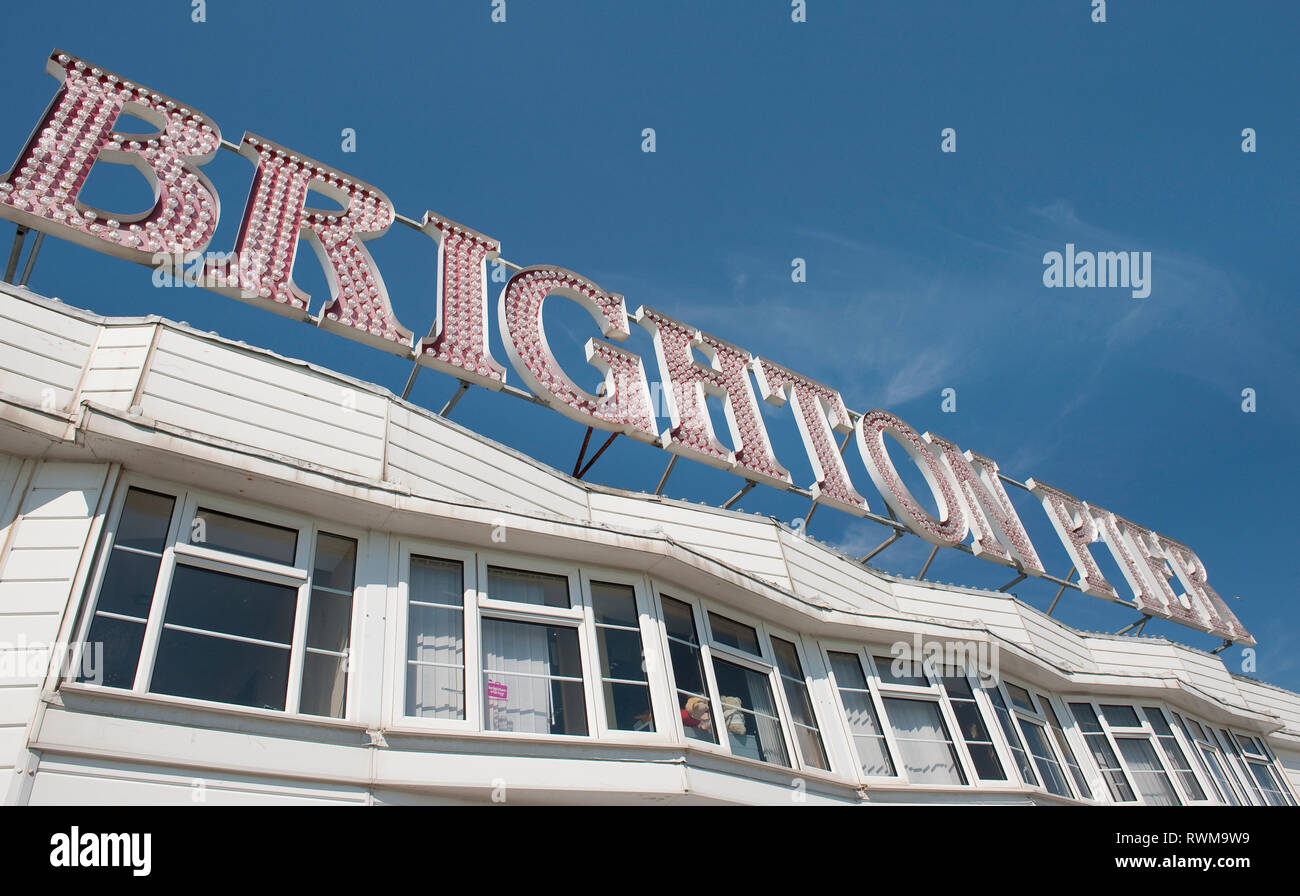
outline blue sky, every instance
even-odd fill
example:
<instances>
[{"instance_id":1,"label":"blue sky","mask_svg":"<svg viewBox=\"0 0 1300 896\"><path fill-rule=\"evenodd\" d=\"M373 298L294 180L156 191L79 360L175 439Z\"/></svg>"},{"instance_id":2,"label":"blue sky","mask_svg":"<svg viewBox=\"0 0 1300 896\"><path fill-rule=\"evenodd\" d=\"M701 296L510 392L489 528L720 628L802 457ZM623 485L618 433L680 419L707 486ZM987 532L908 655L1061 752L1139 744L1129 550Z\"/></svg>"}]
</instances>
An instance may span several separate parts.
<instances>
[{"instance_id":1,"label":"blue sky","mask_svg":"<svg viewBox=\"0 0 1300 896\"><path fill-rule=\"evenodd\" d=\"M396 4L284 3L209 0L202 24L183 0L119 6L71 2L31 14L0 37L7 112L0 119L0 155L15 156L56 87L43 65L55 46L175 97L212 116L232 142L247 129L380 186L410 218L429 208L499 239L512 262L566 266L613 290L838 388L852 409L884 408L999 462L1009 476L1038 478L1192 546L1259 645L1254 676L1300 691L1293 581L1286 567L1294 538L1272 522L1300 499L1291 453L1300 435L1300 319L1295 288L1298 127L1294 112L1300 8L1285 2L1109 4L1106 24L1090 22L1088 1L887 4L808 0L808 22L794 25L786 0L631 3L507 0L507 22L492 24L490 0ZM159 314L402 390L408 363L202 290L152 288L148 270L50 239L30 286L103 314ZM557 414L475 389L456 409L455 420L568 471L585 429ZM1152 252L1152 295L1135 300L1126 289L1045 289L1042 256L1070 242L1083 250ZM433 319L433 244L400 226L371 247L404 325L424 333ZM587 477L622 488L653 489L669 455L619 439ZM231 248L252 172L246 161L225 152L206 168L222 196L224 220L211 249ZM595 331L585 313L556 301L546 317L553 345L576 380L595 388L580 347ZM82 199L125 212L148 205L145 183L129 167L100 166ZM666 493L718 505L743 484L734 476L681 462ZM824 508L810 522L811 536L863 554L888 532ZM1115 632L1136 613L1070 592L1055 614L1076 627ZM993 588L1012 578L1005 569L943 551L929 577ZM802 485L811 478L789 409L764 411L778 456ZM1012 495L1050 571L1062 576L1070 565L1035 502ZM807 514L807 500L759 487L738 506L790 522ZM876 558L879 567L915 576L929 547L909 537ZM425 371L411 398L435 409L455 390L454 379ZM327 290L313 253L302 251L295 277L319 305ZM1153 620L1145 630L1205 648L1215 639ZM876 511L883 506L852 447L848 469ZM1056 588L1030 580L1015 593L1045 609ZM654 364L649 336L638 331L627 344ZM957 130L957 153L940 153L940 131ZM807 259L807 283L791 282L792 258ZM1125 592L1119 572L1098 545L1101 568ZM1258 132L1258 152L1240 151L1244 127ZM956 389L957 412L941 412L941 389ZM644 127L656 129L657 152L640 151ZM1256 389L1257 412L1242 413L1242 389ZM342 152L342 129L356 129L356 153ZM1241 651L1223 654L1237 672Z\"/></svg>"}]
</instances>

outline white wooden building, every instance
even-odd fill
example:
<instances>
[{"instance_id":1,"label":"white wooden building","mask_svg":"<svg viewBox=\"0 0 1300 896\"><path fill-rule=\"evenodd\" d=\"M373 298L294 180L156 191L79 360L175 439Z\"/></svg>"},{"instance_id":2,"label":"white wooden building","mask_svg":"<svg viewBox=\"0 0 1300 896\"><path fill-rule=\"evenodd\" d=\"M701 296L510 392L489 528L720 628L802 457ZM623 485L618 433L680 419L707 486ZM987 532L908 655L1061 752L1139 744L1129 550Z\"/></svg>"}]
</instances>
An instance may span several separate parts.
<instances>
[{"instance_id":1,"label":"white wooden building","mask_svg":"<svg viewBox=\"0 0 1300 896\"><path fill-rule=\"evenodd\" d=\"M1218 657L1167 640L1081 633L1006 594L883 575L765 518L579 482L373 385L156 318L107 320L6 284L0 286L0 760L5 803L770 803L1179 803L1294 804L1300 780L1300 695L1231 674ZM941 662L899 672L890 648L916 640L997 657L998 681Z\"/></svg>"}]
</instances>

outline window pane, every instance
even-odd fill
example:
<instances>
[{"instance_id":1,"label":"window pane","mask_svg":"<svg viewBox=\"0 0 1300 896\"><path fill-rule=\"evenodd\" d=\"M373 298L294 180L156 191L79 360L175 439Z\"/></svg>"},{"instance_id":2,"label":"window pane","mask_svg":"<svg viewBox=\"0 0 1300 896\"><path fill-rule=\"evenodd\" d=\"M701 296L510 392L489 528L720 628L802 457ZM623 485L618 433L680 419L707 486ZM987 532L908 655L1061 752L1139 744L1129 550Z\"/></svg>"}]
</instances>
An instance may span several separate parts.
<instances>
[{"instance_id":1,"label":"window pane","mask_svg":"<svg viewBox=\"0 0 1300 896\"><path fill-rule=\"evenodd\" d=\"M160 640L150 692L277 710L285 710L290 654L288 647L271 647L164 628Z\"/></svg>"},{"instance_id":2,"label":"window pane","mask_svg":"<svg viewBox=\"0 0 1300 896\"><path fill-rule=\"evenodd\" d=\"M874 656L876 670L882 683L925 687L929 687L929 682L919 661L914 662L903 658L896 658L885 656Z\"/></svg>"},{"instance_id":3,"label":"window pane","mask_svg":"<svg viewBox=\"0 0 1300 896\"><path fill-rule=\"evenodd\" d=\"M1014 705L1022 709L1032 713L1036 711L1029 693L1023 688L1008 682L1005 684L1009 697Z\"/></svg>"},{"instance_id":4,"label":"window pane","mask_svg":"<svg viewBox=\"0 0 1300 896\"><path fill-rule=\"evenodd\" d=\"M348 649L350 640L352 613L352 598L313 588L310 601L307 640L307 646L340 653Z\"/></svg>"},{"instance_id":5,"label":"window pane","mask_svg":"<svg viewBox=\"0 0 1300 896\"><path fill-rule=\"evenodd\" d=\"M1049 699L1039 693L1038 698L1039 703L1047 717L1053 737L1060 752L1064 758L1072 778L1080 795L1084 798L1092 799L1092 792L1065 735L1064 731L1056 712Z\"/></svg>"},{"instance_id":6,"label":"window pane","mask_svg":"<svg viewBox=\"0 0 1300 896\"><path fill-rule=\"evenodd\" d=\"M665 627L668 637L669 655L681 720L686 737L716 743L718 738L706 687L702 656L699 647L691 606L663 595L662 600Z\"/></svg>"},{"instance_id":7,"label":"window pane","mask_svg":"<svg viewBox=\"0 0 1300 896\"><path fill-rule=\"evenodd\" d=\"M806 764L824 770L830 767L826 757L824 747L796 647L792 643L773 637L772 643L783 688L791 713L800 752Z\"/></svg>"},{"instance_id":8,"label":"window pane","mask_svg":"<svg viewBox=\"0 0 1300 896\"><path fill-rule=\"evenodd\" d=\"M162 557L115 550L110 554L96 607L97 611L115 613L145 619L149 616Z\"/></svg>"},{"instance_id":9,"label":"window pane","mask_svg":"<svg viewBox=\"0 0 1300 896\"><path fill-rule=\"evenodd\" d=\"M405 714L412 717L454 719L464 719L464 572L462 563L412 555L410 559L410 579L408 584L407 661Z\"/></svg>"},{"instance_id":10,"label":"window pane","mask_svg":"<svg viewBox=\"0 0 1300 896\"><path fill-rule=\"evenodd\" d=\"M308 714L337 718L344 717L346 706L347 676L347 657L309 652L305 654L299 711Z\"/></svg>"},{"instance_id":11,"label":"window pane","mask_svg":"<svg viewBox=\"0 0 1300 896\"><path fill-rule=\"evenodd\" d=\"M867 685L858 656L836 652L829 652L828 656L853 737L855 747L864 774L870 776L894 776L896 772Z\"/></svg>"},{"instance_id":12,"label":"window pane","mask_svg":"<svg viewBox=\"0 0 1300 896\"><path fill-rule=\"evenodd\" d=\"M488 571L488 597L497 600L561 608L571 608L568 578L564 576L531 572L501 567L489 566Z\"/></svg>"},{"instance_id":13,"label":"window pane","mask_svg":"<svg viewBox=\"0 0 1300 896\"><path fill-rule=\"evenodd\" d=\"M1037 786L1038 780L1009 709L998 688L994 686L985 690L993 704L999 724L1011 750L1014 762L1020 778L1023 782L1032 786Z\"/></svg>"},{"instance_id":14,"label":"window pane","mask_svg":"<svg viewBox=\"0 0 1300 896\"><path fill-rule=\"evenodd\" d=\"M942 679L957 721L958 731L970 754L978 777L983 780L1006 780L1006 775L969 683L964 675L953 675Z\"/></svg>"},{"instance_id":15,"label":"window pane","mask_svg":"<svg viewBox=\"0 0 1300 896\"><path fill-rule=\"evenodd\" d=\"M77 681L94 683L110 687L131 689L134 683L145 629L145 624L96 615L89 630L85 651L90 655L83 659L77 671Z\"/></svg>"},{"instance_id":16,"label":"window pane","mask_svg":"<svg viewBox=\"0 0 1300 896\"><path fill-rule=\"evenodd\" d=\"M317 536L312 585L352 593L354 588L357 542L353 539L321 533Z\"/></svg>"},{"instance_id":17,"label":"window pane","mask_svg":"<svg viewBox=\"0 0 1300 896\"><path fill-rule=\"evenodd\" d=\"M614 730L655 730L643 654L643 648L634 590L631 586L608 583L592 582L591 589L599 656L599 665L608 726Z\"/></svg>"},{"instance_id":18,"label":"window pane","mask_svg":"<svg viewBox=\"0 0 1300 896\"><path fill-rule=\"evenodd\" d=\"M287 565L294 565L298 533L296 530L200 508L190 532L191 543L244 556Z\"/></svg>"},{"instance_id":19,"label":"window pane","mask_svg":"<svg viewBox=\"0 0 1300 896\"><path fill-rule=\"evenodd\" d=\"M297 595L296 588L179 564L174 569L164 624L195 628L272 642L288 646L292 641Z\"/></svg>"},{"instance_id":20,"label":"window pane","mask_svg":"<svg viewBox=\"0 0 1300 896\"><path fill-rule=\"evenodd\" d=\"M114 541L115 545L158 553L164 550L175 501L173 497L131 487L128 492L118 524Z\"/></svg>"},{"instance_id":21,"label":"window pane","mask_svg":"<svg viewBox=\"0 0 1300 896\"><path fill-rule=\"evenodd\" d=\"M1108 724L1114 727L1140 727L1141 723L1134 708L1126 705L1101 705L1102 712Z\"/></svg>"},{"instance_id":22,"label":"window pane","mask_svg":"<svg viewBox=\"0 0 1300 896\"><path fill-rule=\"evenodd\" d=\"M790 764L767 675L721 660L715 660L714 669L718 685L722 714L722 721L728 732L728 740L733 754L784 766Z\"/></svg>"},{"instance_id":23,"label":"window pane","mask_svg":"<svg viewBox=\"0 0 1300 896\"><path fill-rule=\"evenodd\" d=\"M1070 702L1069 706L1080 728L1083 732L1085 741L1105 779L1112 798L1117 801L1134 801L1136 797L1120 767L1118 758L1114 752L1095 712L1090 704Z\"/></svg>"},{"instance_id":24,"label":"window pane","mask_svg":"<svg viewBox=\"0 0 1300 896\"><path fill-rule=\"evenodd\" d=\"M1178 777L1188 798L1195 801L1205 800L1206 796L1172 730L1159 707L1144 707L1144 712L1156 733L1158 742L1167 761Z\"/></svg>"},{"instance_id":25,"label":"window pane","mask_svg":"<svg viewBox=\"0 0 1300 896\"><path fill-rule=\"evenodd\" d=\"M639 616L636 605L635 592L631 586L593 581L591 587L594 617L597 624L610 625L639 628Z\"/></svg>"},{"instance_id":26,"label":"window pane","mask_svg":"<svg viewBox=\"0 0 1300 896\"><path fill-rule=\"evenodd\" d=\"M1181 803L1149 740L1145 738L1120 737L1116 739L1121 753L1138 790L1147 804L1175 806Z\"/></svg>"},{"instance_id":27,"label":"window pane","mask_svg":"<svg viewBox=\"0 0 1300 896\"><path fill-rule=\"evenodd\" d=\"M1021 727L1030 753L1048 791L1058 796L1070 796L1070 792L1058 763L1051 753L1043 726L1021 717Z\"/></svg>"},{"instance_id":28,"label":"window pane","mask_svg":"<svg viewBox=\"0 0 1300 896\"><path fill-rule=\"evenodd\" d=\"M588 733L577 629L550 625L515 622L488 618L483 620L484 680L487 726L488 730L579 735Z\"/></svg>"},{"instance_id":29,"label":"window pane","mask_svg":"<svg viewBox=\"0 0 1300 896\"><path fill-rule=\"evenodd\" d=\"M938 705L934 702L886 697L884 701L886 715L893 730L900 753L900 760L911 782L921 784L965 784L966 780Z\"/></svg>"},{"instance_id":30,"label":"window pane","mask_svg":"<svg viewBox=\"0 0 1300 896\"><path fill-rule=\"evenodd\" d=\"M755 629L715 613L709 612L709 621L714 640L721 644L745 651L756 656L761 655L757 634Z\"/></svg>"}]
</instances>

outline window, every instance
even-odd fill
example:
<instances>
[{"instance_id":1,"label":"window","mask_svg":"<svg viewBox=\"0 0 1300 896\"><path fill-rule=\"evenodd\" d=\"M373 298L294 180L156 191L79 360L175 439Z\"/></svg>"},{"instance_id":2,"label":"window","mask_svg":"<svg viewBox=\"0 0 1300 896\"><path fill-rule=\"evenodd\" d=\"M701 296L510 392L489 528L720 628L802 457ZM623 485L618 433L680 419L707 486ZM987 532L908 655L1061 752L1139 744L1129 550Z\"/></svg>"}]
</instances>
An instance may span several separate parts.
<instances>
[{"instance_id":1,"label":"window","mask_svg":"<svg viewBox=\"0 0 1300 896\"><path fill-rule=\"evenodd\" d=\"M99 683L111 687L260 708L342 718L346 712L358 539L326 531L272 510L217 508L226 503L180 492L171 495L131 485L124 493L83 641L104 644L104 676Z\"/></svg>"},{"instance_id":2,"label":"window","mask_svg":"<svg viewBox=\"0 0 1300 896\"><path fill-rule=\"evenodd\" d=\"M683 729L687 737L720 745L735 755L783 767L794 766L781 718L774 661L765 649L761 628L711 610L705 613L711 638L704 644L697 639L694 606L684 601L661 594L669 653ZM804 760L815 768L816 755Z\"/></svg>"},{"instance_id":3,"label":"window","mask_svg":"<svg viewBox=\"0 0 1300 896\"><path fill-rule=\"evenodd\" d=\"M1016 769L1022 782L1031 786L1038 786L1038 779L1010 710L999 688L995 685L986 689L1001 728L1010 748Z\"/></svg>"},{"instance_id":4,"label":"window","mask_svg":"<svg viewBox=\"0 0 1300 896\"><path fill-rule=\"evenodd\" d=\"M1144 801L1153 805L1181 805L1165 770L1151 745L1150 739L1145 737L1117 736L1116 740L1123 758Z\"/></svg>"},{"instance_id":5,"label":"window","mask_svg":"<svg viewBox=\"0 0 1300 896\"><path fill-rule=\"evenodd\" d=\"M955 747L937 703L896 697L885 697L883 701L900 754L902 764L910 782L921 784L967 784L966 777L961 768Z\"/></svg>"},{"instance_id":6,"label":"window","mask_svg":"<svg viewBox=\"0 0 1300 896\"><path fill-rule=\"evenodd\" d=\"M1247 769L1252 777L1251 783L1256 786L1257 792L1268 805L1286 806L1295 804L1280 778L1266 747L1259 738L1234 732L1231 734L1236 740Z\"/></svg>"},{"instance_id":7,"label":"window","mask_svg":"<svg viewBox=\"0 0 1300 896\"><path fill-rule=\"evenodd\" d=\"M1113 800L1120 802L1136 801L1136 797L1116 754L1095 710L1090 703L1071 703L1069 707L1082 732L1086 743L1098 768L1101 772Z\"/></svg>"},{"instance_id":8,"label":"window","mask_svg":"<svg viewBox=\"0 0 1300 896\"><path fill-rule=\"evenodd\" d=\"M476 611L481 656L477 657L479 698L483 731L587 737L592 733L584 671L587 646L583 629L584 613L576 570L543 561L530 561L527 568L496 563L480 554L477 558L480 580L487 588L478 595Z\"/></svg>"},{"instance_id":9,"label":"window","mask_svg":"<svg viewBox=\"0 0 1300 896\"><path fill-rule=\"evenodd\" d=\"M1049 698L1042 694L1037 694L1038 702L1044 713L1059 751L1065 761L1078 793L1083 799L1092 799L1092 791L1070 745L1060 720Z\"/></svg>"},{"instance_id":10,"label":"window","mask_svg":"<svg viewBox=\"0 0 1300 896\"><path fill-rule=\"evenodd\" d=\"M406 654L407 658L405 715L414 717L461 720L465 718L465 570L463 562L412 555L409 560Z\"/></svg>"},{"instance_id":11,"label":"window","mask_svg":"<svg viewBox=\"0 0 1300 896\"><path fill-rule=\"evenodd\" d=\"M782 685L794 726L796 744L805 765L825 770L830 769L819 728L817 723L803 670L795 644L773 636L772 644Z\"/></svg>"},{"instance_id":12,"label":"window","mask_svg":"<svg viewBox=\"0 0 1300 896\"><path fill-rule=\"evenodd\" d=\"M591 581L590 590L607 727L612 730L655 731L650 687L645 668L642 637L635 589L630 585Z\"/></svg>"},{"instance_id":13,"label":"window","mask_svg":"<svg viewBox=\"0 0 1300 896\"><path fill-rule=\"evenodd\" d=\"M877 654L872 657L885 726L890 737L900 771L910 783L940 785L967 785L972 778L965 760L967 745L963 743L961 749L953 733L955 716L951 716L937 675L933 677L923 664Z\"/></svg>"},{"instance_id":14,"label":"window","mask_svg":"<svg viewBox=\"0 0 1300 896\"><path fill-rule=\"evenodd\" d=\"M1024 688L1008 682L1005 687L1012 704L1030 756L1048 792L1058 796L1068 797L1072 795L1059 762L1054 753L1047 732L1046 718L1035 705L1033 696Z\"/></svg>"},{"instance_id":15,"label":"window","mask_svg":"<svg viewBox=\"0 0 1300 896\"><path fill-rule=\"evenodd\" d=\"M831 669L842 704L845 710L859 763L864 775L868 777L892 777L897 774L860 659L856 654L829 651L828 655Z\"/></svg>"},{"instance_id":16,"label":"window","mask_svg":"<svg viewBox=\"0 0 1300 896\"><path fill-rule=\"evenodd\" d=\"M1006 781L1006 774L968 678L965 674L950 672L940 680L951 704L957 723L957 729L969 752L977 777L982 780Z\"/></svg>"},{"instance_id":17,"label":"window","mask_svg":"<svg viewBox=\"0 0 1300 896\"><path fill-rule=\"evenodd\" d=\"M1174 772L1182 788L1184 794L1189 801L1205 801L1207 797L1161 708L1157 707L1145 706L1143 712L1152 727L1159 745L1169 766Z\"/></svg>"},{"instance_id":18,"label":"window","mask_svg":"<svg viewBox=\"0 0 1300 896\"><path fill-rule=\"evenodd\" d=\"M483 622L483 668L486 730L548 734L587 735L588 730L578 631L573 627L485 618Z\"/></svg>"},{"instance_id":19,"label":"window","mask_svg":"<svg viewBox=\"0 0 1300 896\"><path fill-rule=\"evenodd\" d=\"M701 648L697 636L692 607L688 604L667 596L662 596L663 617L668 643L670 661L681 719L686 737L718 744L718 736L714 728Z\"/></svg>"},{"instance_id":20,"label":"window","mask_svg":"<svg viewBox=\"0 0 1300 896\"><path fill-rule=\"evenodd\" d=\"M1185 735L1200 763L1219 802L1236 806L1242 804L1241 794L1231 779L1231 773L1225 764L1224 758L1212 735L1195 719L1174 713L1174 718Z\"/></svg>"},{"instance_id":21,"label":"window","mask_svg":"<svg viewBox=\"0 0 1300 896\"><path fill-rule=\"evenodd\" d=\"M1163 762L1157 749L1158 731L1149 721L1144 722L1136 707L1125 704L1103 704L1098 708L1095 704L1071 703L1071 708L1108 781L1112 786L1112 794L1124 793L1113 779L1114 754L1104 755L1100 750L1108 728L1120 758L1142 802L1151 805L1181 805L1183 801L1174 785L1168 766ZM1126 794L1128 801L1134 798L1129 790Z\"/></svg>"}]
</instances>

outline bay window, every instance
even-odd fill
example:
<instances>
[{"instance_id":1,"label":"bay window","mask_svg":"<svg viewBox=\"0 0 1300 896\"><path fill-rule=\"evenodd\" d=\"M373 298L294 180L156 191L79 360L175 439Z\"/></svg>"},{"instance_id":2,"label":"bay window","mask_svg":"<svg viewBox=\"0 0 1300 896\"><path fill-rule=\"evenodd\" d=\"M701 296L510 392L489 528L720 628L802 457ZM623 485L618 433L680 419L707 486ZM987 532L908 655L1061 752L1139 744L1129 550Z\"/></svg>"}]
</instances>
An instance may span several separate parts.
<instances>
[{"instance_id":1,"label":"bay window","mask_svg":"<svg viewBox=\"0 0 1300 896\"><path fill-rule=\"evenodd\" d=\"M662 593L660 597L672 677L683 731L687 738L718 745L734 755L784 767L794 766L782 719L786 712L776 682L776 664L759 625L737 619L732 611L710 611L702 614L707 624L707 637L700 639L695 604ZM813 751L801 760L810 767L819 767L825 756Z\"/></svg>"}]
</instances>

